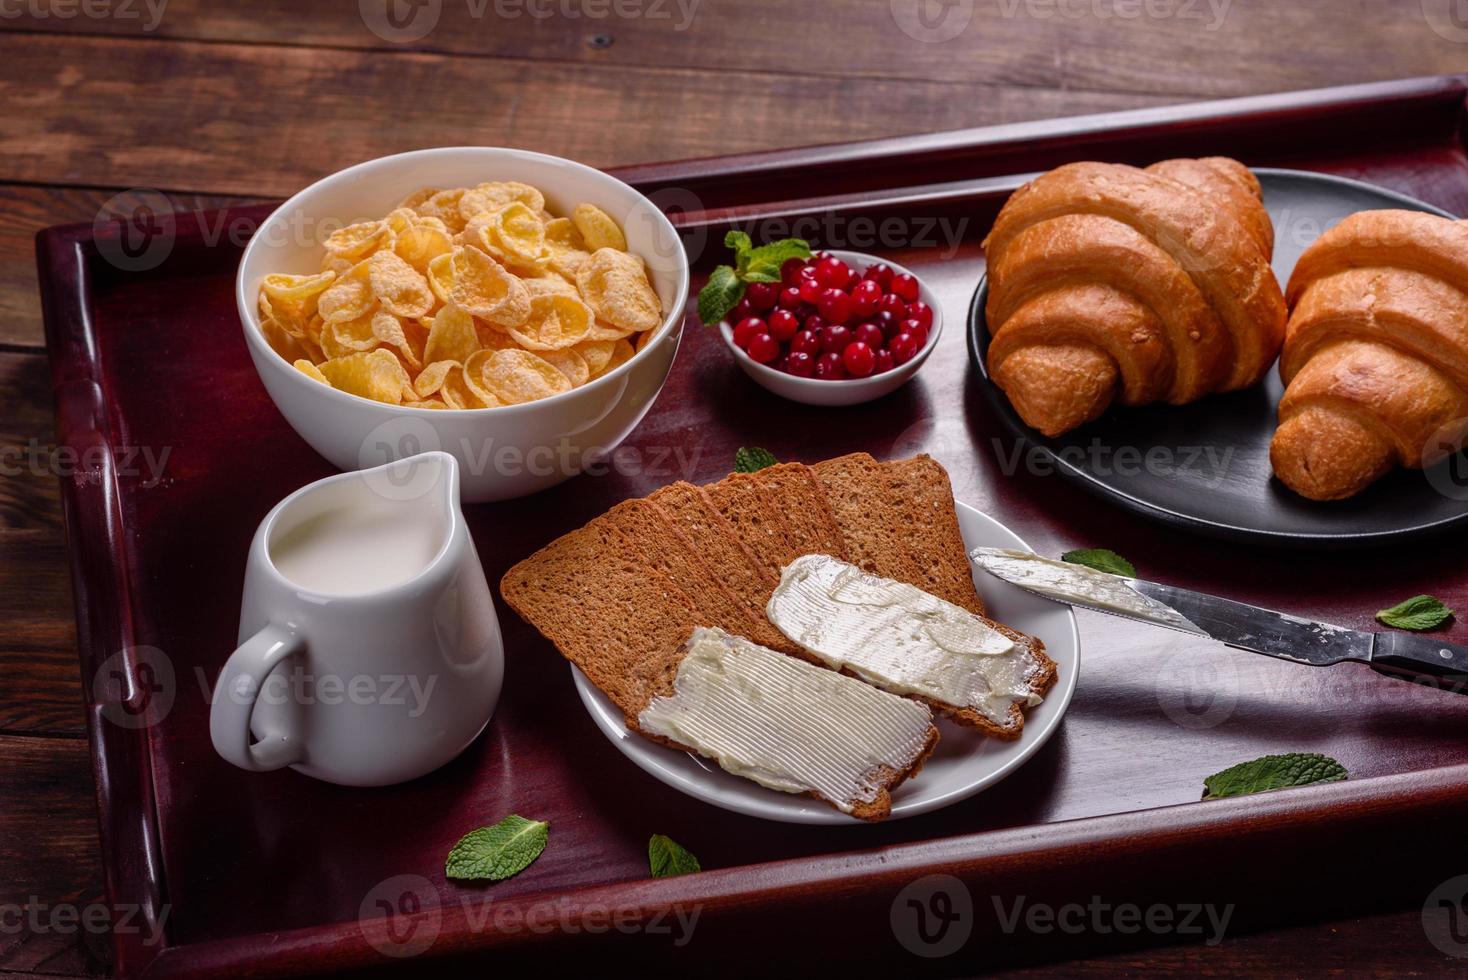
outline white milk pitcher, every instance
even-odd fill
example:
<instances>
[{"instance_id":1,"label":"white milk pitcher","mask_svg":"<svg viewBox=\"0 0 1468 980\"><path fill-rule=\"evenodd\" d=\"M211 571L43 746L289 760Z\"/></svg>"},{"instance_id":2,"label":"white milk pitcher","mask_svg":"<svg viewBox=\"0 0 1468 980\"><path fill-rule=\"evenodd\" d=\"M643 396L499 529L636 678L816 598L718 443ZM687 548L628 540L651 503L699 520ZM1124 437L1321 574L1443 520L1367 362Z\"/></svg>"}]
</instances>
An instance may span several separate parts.
<instances>
[{"instance_id":1,"label":"white milk pitcher","mask_svg":"<svg viewBox=\"0 0 1468 980\"><path fill-rule=\"evenodd\" d=\"M245 579L238 647L225 664L214 690L210 728L214 747L228 762L254 772L290 766L306 775L343 785L372 786L402 782L430 772L459 754L488 725L503 679L503 644L491 594L460 508L458 461L445 452L429 452L372 469L330 477L302 488L278 504L262 522L251 545Z\"/></svg>"}]
</instances>

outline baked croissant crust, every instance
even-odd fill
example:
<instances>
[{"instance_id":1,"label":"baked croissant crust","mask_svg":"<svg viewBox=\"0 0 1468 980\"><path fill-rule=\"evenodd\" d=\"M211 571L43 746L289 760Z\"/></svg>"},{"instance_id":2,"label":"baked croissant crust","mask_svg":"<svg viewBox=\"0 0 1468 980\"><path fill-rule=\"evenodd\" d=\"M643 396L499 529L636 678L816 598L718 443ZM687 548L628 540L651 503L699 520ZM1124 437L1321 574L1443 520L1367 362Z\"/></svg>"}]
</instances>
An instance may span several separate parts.
<instances>
[{"instance_id":1,"label":"baked croissant crust","mask_svg":"<svg viewBox=\"0 0 1468 980\"><path fill-rule=\"evenodd\" d=\"M987 357L989 373L1027 424L1048 436L1060 435L1100 416L1114 401L1133 406L1163 401L1176 405L1257 384L1274 362L1283 340L1286 316L1283 296L1272 270L1273 230L1256 177L1242 164L1225 158L1165 160L1145 169L1092 162L1064 165L1017 190L1003 207L987 240L989 293L985 312L992 336Z\"/></svg>"},{"instance_id":2,"label":"baked croissant crust","mask_svg":"<svg viewBox=\"0 0 1468 980\"><path fill-rule=\"evenodd\" d=\"M1295 492L1314 500L1342 499L1358 493L1396 466L1421 468L1461 449L1468 416L1468 223L1412 211L1384 210L1353 214L1322 236L1300 257L1286 293L1291 310L1280 370L1287 387L1279 408L1280 423L1270 446L1274 473Z\"/></svg>"}]
</instances>

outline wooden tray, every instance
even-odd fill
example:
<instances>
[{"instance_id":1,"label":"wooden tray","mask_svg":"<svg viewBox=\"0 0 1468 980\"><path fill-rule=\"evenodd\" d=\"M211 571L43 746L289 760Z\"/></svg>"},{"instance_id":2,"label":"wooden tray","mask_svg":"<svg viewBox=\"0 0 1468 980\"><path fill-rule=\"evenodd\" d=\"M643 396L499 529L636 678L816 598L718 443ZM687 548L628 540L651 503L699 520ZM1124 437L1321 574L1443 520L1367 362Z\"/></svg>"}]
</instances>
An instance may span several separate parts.
<instances>
[{"instance_id":1,"label":"wooden tray","mask_svg":"<svg viewBox=\"0 0 1468 980\"><path fill-rule=\"evenodd\" d=\"M208 739L205 689L233 648L246 546L260 517L289 490L332 472L276 414L247 359L231 293L240 240L219 230L259 222L268 207L158 220L168 257L146 272L117 269L118 228L50 228L37 241L60 440L93 469L63 485L109 897L119 910L114 963L120 975L300 974L378 967L409 951L436 967L559 970L586 958L601 969L741 971L754 955L793 968L958 972L1145 943L1199 941L1199 934L1005 929L1009 910L1022 903L1234 903L1230 931L1418 903L1453 867L1435 855L1459 850L1468 802L1468 699L1386 680L1364 669L1307 670L1085 613L1083 679L1060 734L1005 784L937 814L885 826L811 828L760 823L694 802L639 772L599 735L577 700L562 658L506 609L507 687L491 729L462 757L436 774L400 788L351 791L288 772L246 775L216 758ZM1458 76L622 170L679 215L701 275L717 260L723 229L735 219L759 237L795 230L825 244L881 251L918 270L939 291L951 328L914 384L875 404L829 411L782 402L745 379L715 335L691 322L667 389L630 441L645 465L577 479L528 500L466 508L491 579L539 545L620 501L680 477L706 482L726 474L741 444L808 461L863 449L885 458L928 450L948 466L959 498L997 517L1045 553L1094 544L1124 551L1146 575L1347 625L1369 628L1374 610L1422 591L1463 609L1468 593L1462 534L1355 561L1224 545L1156 526L1103 505L1057 478L1027 469L977 393L960 326L984 262L977 241L1021 175L1077 158L1147 161L1177 154L1231 153L1252 164L1318 169L1376 182L1468 214L1468 166L1462 126L1468 79ZM526 873L490 888L463 888L442 878L443 855L461 833L512 812L551 821L550 848ZM1262 753L1326 751L1347 765L1351 781L1244 799L1197 803L1204 775ZM972 902L968 942L946 959L915 938L903 888L934 873L961 879ZM645 842L655 831L672 835L703 859L704 874L649 881ZM138 463L137 449L169 453L161 481ZM887 240L873 246L857 236L889 219ZM673 910L699 918L683 946Z\"/></svg>"}]
</instances>

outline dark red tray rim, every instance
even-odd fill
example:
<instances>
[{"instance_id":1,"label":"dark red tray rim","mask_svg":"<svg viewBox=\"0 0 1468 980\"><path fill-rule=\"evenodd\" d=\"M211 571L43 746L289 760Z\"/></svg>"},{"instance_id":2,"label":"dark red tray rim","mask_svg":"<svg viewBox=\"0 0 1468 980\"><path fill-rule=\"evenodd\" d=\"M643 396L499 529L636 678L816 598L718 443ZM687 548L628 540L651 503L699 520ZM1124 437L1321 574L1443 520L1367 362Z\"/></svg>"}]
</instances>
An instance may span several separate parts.
<instances>
[{"instance_id":1,"label":"dark red tray rim","mask_svg":"<svg viewBox=\"0 0 1468 980\"><path fill-rule=\"evenodd\" d=\"M735 216L839 209L863 202L925 202L978 192L1001 195L1018 183L1017 174L1092 155L1125 157L1131 145L1165 137L1182 147L1227 137L1307 127L1367 115L1388 120L1441 111L1444 135L1458 134L1468 89L1468 74L1352 86L722 158L623 168L613 172L642 189L703 187L714 206L682 215L681 225L718 224ZM714 871L692 877L585 887L562 894L575 909L627 906L649 916L676 903L699 903L707 914L794 913L825 896L871 894L927 871L990 876L1085 860L1100 848L1111 857L1145 854L1181 863L1219 846L1283 845L1303 835L1366 833L1383 821L1461 812L1468 803L1468 765L1357 780L1259 797L1142 811ZM89 299L89 264L97 255L92 224L45 228L36 238L59 443L78 450L107 445L108 405L100 386ZM164 905L151 766L144 731L111 725L87 686L87 722L97 792L106 890L114 907L135 906L155 921ZM110 652L126 648L132 634L127 573L113 558L125 548L113 455L104 451L97 481L63 481L61 493L71 562L83 677L90 677ZM296 974L382 964L360 925L353 921L251 937L176 946L148 946L141 932L113 932L114 968L119 976L208 976L229 968L269 974ZM475 930L450 908L433 957L508 946L527 937ZM711 192L711 187L778 186L797 177L831 192L801 201L753 202ZM225 210L230 217L262 217L272 204ZM870 176L864 191L836 178L856 172ZM506 903L526 907L546 896L527 895Z\"/></svg>"}]
</instances>

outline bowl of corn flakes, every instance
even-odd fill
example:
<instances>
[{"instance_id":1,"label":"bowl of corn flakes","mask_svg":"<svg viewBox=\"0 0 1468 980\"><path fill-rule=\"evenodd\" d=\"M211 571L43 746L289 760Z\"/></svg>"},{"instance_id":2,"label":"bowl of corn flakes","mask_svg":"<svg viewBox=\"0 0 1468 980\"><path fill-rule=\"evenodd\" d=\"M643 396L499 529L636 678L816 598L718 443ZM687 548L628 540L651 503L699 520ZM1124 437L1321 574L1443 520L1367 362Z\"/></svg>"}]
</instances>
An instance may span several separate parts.
<instances>
[{"instance_id":1,"label":"bowl of corn flakes","mask_svg":"<svg viewBox=\"0 0 1468 980\"><path fill-rule=\"evenodd\" d=\"M505 500L537 492L606 461L652 407L678 350L689 286L689 265L676 230L656 205L626 183L592 168L553 156L509 148L451 147L414 151L365 162L324 178L292 197L266 219L245 249L236 279L237 302L249 352L266 390L294 430L321 455L343 470L363 469L435 448L452 453L461 464L463 499L473 502Z\"/></svg>"}]
</instances>

